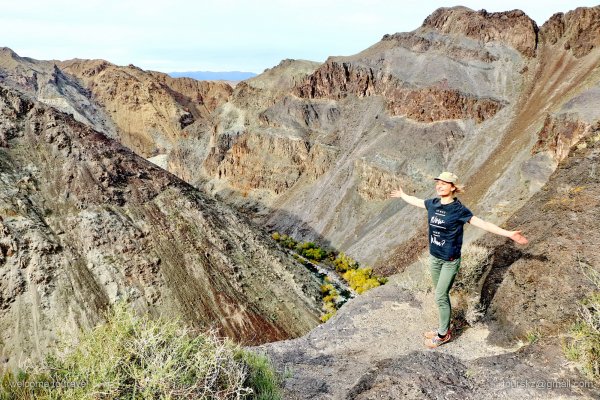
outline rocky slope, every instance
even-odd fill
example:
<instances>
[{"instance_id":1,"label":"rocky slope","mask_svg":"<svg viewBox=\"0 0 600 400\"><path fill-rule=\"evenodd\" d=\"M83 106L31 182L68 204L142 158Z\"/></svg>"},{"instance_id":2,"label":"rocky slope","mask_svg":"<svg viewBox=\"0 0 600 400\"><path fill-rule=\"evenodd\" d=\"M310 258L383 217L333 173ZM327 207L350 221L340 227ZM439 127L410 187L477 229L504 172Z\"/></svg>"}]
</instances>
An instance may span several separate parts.
<instances>
[{"instance_id":1,"label":"rocky slope","mask_svg":"<svg viewBox=\"0 0 600 400\"><path fill-rule=\"evenodd\" d=\"M105 135L15 89L0 84L0 130L3 136L0 152L0 338L3 363L18 364L30 357L39 358L51 347L57 336L95 325L102 320L105 307L119 300L126 300L138 311L177 317L198 328L210 328L244 343L258 343L301 335L317 324L318 284L305 270L265 239L267 235L235 212L165 171L144 160Z\"/></svg>"},{"instance_id":2,"label":"rocky slope","mask_svg":"<svg viewBox=\"0 0 600 400\"><path fill-rule=\"evenodd\" d=\"M314 239L345 251L382 272L390 273L415 260L424 231L408 207L385 197L399 183L419 196L431 196L431 177L446 168L455 171L469 187L464 201L479 215L499 224L522 206L544 184L570 146L588 134L598 115L597 108L585 104L596 96L592 89L599 83L598 8L582 8L554 16L541 27L520 11L493 13L456 7L436 10L413 32L385 35L380 42L356 55L330 58L323 64L285 59L281 64L232 88L225 85L176 79L130 67L117 67L103 61L73 60L56 64L88 90L92 99L102 105L116 126L116 133L122 142L195 186L200 186L237 207L248 211L257 222L302 239ZM561 111L572 104L578 111L570 113Z\"/></svg>"},{"instance_id":3,"label":"rocky slope","mask_svg":"<svg viewBox=\"0 0 600 400\"><path fill-rule=\"evenodd\" d=\"M576 318L579 301L595 289L586 275L587 267L600 272L598 236L600 203L596 188L600 182L600 126L596 126L591 135L572 149L549 179L548 183L520 210L508 219L507 224L524 228L531 242L528 247L517 247L505 238L487 235L476 243L492 250L485 268L474 278L475 286L480 287L478 303L466 305L460 301L464 295L459 289L451 292L454 309L454 340L434 351L424 348L422 334L437 325L437 313L426 265L418 263L393 276L390 282L346 303L334 318L301 338L264 345L258 348L271 356L280 370L292 371L285 382L286 399L428 399L432 398L465 399L495 399L534 398L538 399L599 398L600 390L597 384L579 374L573 365L564 359L562 348L564 333ZM478 309L480 316L471 320L471 327L465 324L464 317L470 307ZM536 331L539 339L531 344L526 338Z\"/></svg>"},{"instance_id":4,"label":"rocky slope","mask_svg":"<svg viewBox=\"0 0 600 400\"><path fill-rule=\"evenodd\" d=\"M286 399L434 399L592 399L600 397L600 391L594 383L579 374L561 355L561 340L556 337L546 337L533 344L527 344L525 339L510 346L499 346L489 343L490 330L484 323L460 331L452 342L435 350L427 350L423 344L423 332L431 329L438 322L432 293L402 287L405 283L394 279L386 285L375 289L345 305L335 317L301 338L269 344L256 349L269 355L278 369L287 372L283 387Z\"/></svg>"},{"instance_id":5,"label":"rocky slope","mask_svg":"<svg viewBox=\"0 0 600 400\"><path fill-rule=\"evenodd\" d=\"M600 240L597 234L600 229L600 223L597 217L600 210L600 199L596 190L600 182L600 123L595 123L590 136L571 149L571 153L561 163L546 185L522 208L508 219L507 224L525 228L532 243L525 249L516 249L498 238L486 237L480 240L481 245L494 249L489 273L482 285L482 301L488 310L487 318L493 325L492 339L497 343L504 343L512 337L536 330L548 335L563 333L574 320L581 300L595 289L589 278L589 269L600 272Z\"/></svg>"},{"instance_id":6,"label":"rocky slope","mask_svg":"<svg viewBox=\"0 0 600 400\"><path fill-rule=\"evenodd\" d=\"M555 16L540 28L522 12L490 13L459 7L435 11L415 32L386 35L382 41L354 56L332 57L292 85L283 83L276 95L264 100L265 89L248 84L235 90L229 103L217 109L217 126L209 155L203 164L209 190L253 212L256 219L273 229L334 245L366 263L375 263L378 270L392 272L415 260L424 232L411 209L398 202L386 200L387 193L398 184L421 197L431 195L431 178L444 168L456 171L468 188L465 202L484 218L500 223L526 203L533 194L540 189L572 144L589 134L599 114L593 100L600 77L597 26L599 8L581 9ZM269 71L284 76L292 62ZM413 258L404 256L408 251L414 254Z\"/></svg>"},{"instance_id":7,"label":"rocky slope","mask_svg":"<svg viewBox=\"0 0 600 400\"><path fill-rule=\"evenodd\" d=\"M56 63L62 70L76 78L83 85L88 88L94 101L103 107L118 128L117 133L120 141L140 155L147 158L152 157L152 161L176 173L181 177L190 181L187 169L183 170L177 167L183 159L185 164L192 165L205 158L209 140L214 124L211 120L211 115L215 108L225 102L233 90L227 83L198 81L190 78L171 78L166 74L142 70L132 65L121 67L102 60L81 60L77 59Z\"/></svg>"},{"instance_id":8,"label":"rocky slope","mask_svg":"<svg viewBox=\"0 0 600 400\"><path fill-rule=\"evenodd\" d=\"M78 121L89 125L111 137L116 137L117 129L112 118L108 115L102 107L92 100L90 91L75 78L57 67L55 62L47 61L41 61L19 56L9 48L4 47L0 49L0 83L26 93L41 102L73 116Z\"/></svg>"}]
</instances>

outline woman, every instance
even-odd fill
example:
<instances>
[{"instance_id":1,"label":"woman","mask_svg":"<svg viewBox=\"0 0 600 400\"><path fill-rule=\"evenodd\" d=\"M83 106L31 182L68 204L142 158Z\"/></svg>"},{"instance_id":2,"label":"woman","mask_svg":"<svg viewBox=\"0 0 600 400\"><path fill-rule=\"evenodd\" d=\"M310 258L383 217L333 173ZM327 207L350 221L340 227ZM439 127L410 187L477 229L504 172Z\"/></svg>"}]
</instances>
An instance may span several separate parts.
<instances>
[{"instance_id":1,"label":"woman","mask_svg":"<svg viewBox=\"0 0 600 400\"><path fill-rule=\"evenodd\" d=\"M460 265L463 234L463 225L468 222L472 225L492 233L508 237L519 244L527 244L528 240L522 235L521 231L508 231L477 217L454 196L462 191L458 186L458 177L450 172L442 172L436 179L436 193L440 197L424 200L408 195L400 188L390 193L391 198L401 198L409 204L426 209L428 214L429 232L430 269L435 290L435 300L438 306L439 314L439 325L437 331L425 332L426 345L431 348L437 347L451 340L450 324L451 310L449 292Z\"/></svg>"}]
</instances>

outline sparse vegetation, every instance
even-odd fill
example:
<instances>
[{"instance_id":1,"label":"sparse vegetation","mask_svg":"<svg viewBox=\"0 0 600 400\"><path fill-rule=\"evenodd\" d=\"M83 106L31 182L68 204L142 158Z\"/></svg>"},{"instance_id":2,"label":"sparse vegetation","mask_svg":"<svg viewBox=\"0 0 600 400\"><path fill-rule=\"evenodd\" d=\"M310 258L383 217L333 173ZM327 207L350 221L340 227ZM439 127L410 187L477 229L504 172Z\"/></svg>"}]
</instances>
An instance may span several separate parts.
<instances>
[{"instance_id":1,"label":"sparse vegetation","mask_svg":"<svg viewBox=\"0 0 600 400\"><path fill-rule=\"evenodd\" d=\"M278 232L276 232L272 234L272 238L277 241L283 246L289 249L293 249L297 246L297 242L294 239L287 235L281 235L280 236Z\"/></svg>"},{"instance_id":2,"label":"sparse vegetation","mask_svg":"<svg viewBox=\"0 0 600 400\"><path fill-rule=\"evenodd\" d=\"M360 265L356 261L342 252L334 259L333 263L335 267L336 271L343 273L349 270L353 269L357 269Z\"/></svg>"},{"instance_id":3,"label":"sparse vegetation","mask_svg":"<svg viewBox=\"0 0 600 400\"><path fill-rule=\"evenodd\" d=\"M337 302L339 297L339 293L331 283L328 283L321 285L321 292L323 296L323 308L325 312L321 317L321 321L325 322L329 319L336 313L337 309Z\"/></svg>"},{"instance_id":4,"label":"sparse vegetation","mask_svg":"<svg viewBox=\"0 0 600 400\"><path fill-rule=\"evenodd\" d=\"M483 315L485 311L481 304L481 287L483 278L489 265L490 254L490 250L485 247L472 244L468 244L462 247L461 263L451 293L455 300L455 319L470 324L477 322Z\"/></svg>"},{"instance_id":5,"label":"sparse vegetation","mask_svg":"<svg viewBox=\"0 0 600 400\"><path fill-rule=\"evenodd\" d=\"M582 301L580 305L579 318L577 322L572 325L568 333L568 337L563 343L563 349L565 356L569 359L578 363L583 372L592 379L600 382L600 273L584 262L579 259L579 264L585 276L594 284L596 291Z\"/></svg>"},{"instance_id":6,"label":"sparse vegetation","mask_svg":"<svg viewBox=\"0 0 600 400\"><path fill-rule=\"evenodd\" d=\"M295 251L294 258L305 265L308 263L302 259L315 263L325 263L329 269L334 269L348 283L349 287L357 293L361 294L367 290L381 285L387 283L387 278L374 276L371 268L367 267L361 268L358 262L342 252L338 254L334 251L322 249L313 242L303 242L299 243L291 237L275 232L270 236L284 247ZM320 320L324 322L334 315L340 303L340 294L329 281L325 277L326 283L322 285L321 290L323 298L323 309L325 313Z\"/></svg>"},{"instance_id":7,"label":"sparse vegetation","mask_svg":"<svg viewBox=\"0 0 600 400\"><path fill-rule=\"evenodd\" d=\"M138 399L281 399L276 375L265 356L249 352L225 339L221 339L210 333L194 334L176 322L137 317L122 304L116 306L110 314L106 323L89 332L81 334L74 349L68 351L68 344L62 343L59 353L49 355L43 365L27 371L6 372L2 375L0 399L111 399L115 398Z\"/></svg>"},{"instance_id":8,"label":"sparse vegetation","mask_svg":"<svg viewBox=\"0 0 600 400\"><path fill-rule=\"evenodd\" d=\"M541 336L541 333L537 330L532 330L528 332L527 331L526 338L528 344L533 344L540 340Z\"/></svg>"},{"instance_id":9,"label":"sparse vegetation","mask_svg":"<svg viewBox=\"0 0 600 400\"><path fill-rule=\"evenodd\" d=\"M381 285L386 283L388 279L384 277L378 277L372 274L372 268L367 267L361 268L358 262L341 252L333 261L336 271L342 273L342 277L350 286L354 290L359 294L361 294L367 290Z\"/></svg>"},{"instance_id":10,"label":"sparse vegetation","mask_svg":"<svg viewBox=\"0 0 600 400\"><path fill-rule=\"evenodd\" d=\"M318 262L322 260L328 256L329 252L318 247L312 242L308 242L304 243L300 243L295 246L295 251L304 257L312 261Z\"/></svg>"},{"instance_id":11,"label":"sparse vegetation","mask_svg":"<svg viewBox=\"0 0 600 400\"><path fill-rule=\"evenodd\" d=\"M468 244L462 247L461 264L456 277L454 285L455 288L469 292L477 289L478 284L486 269L490 255L490 250L485 247L472 244Z\"/></svg>"}]
</instances>

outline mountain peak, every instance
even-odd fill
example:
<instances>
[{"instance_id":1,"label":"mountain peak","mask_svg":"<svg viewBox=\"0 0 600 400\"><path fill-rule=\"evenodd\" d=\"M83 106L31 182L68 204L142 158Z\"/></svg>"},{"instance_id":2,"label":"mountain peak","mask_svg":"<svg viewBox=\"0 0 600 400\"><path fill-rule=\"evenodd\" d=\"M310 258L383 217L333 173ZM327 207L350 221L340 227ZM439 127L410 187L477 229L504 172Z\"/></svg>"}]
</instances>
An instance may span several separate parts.
<instances>
[{"instance_id":1,"label":"mountain peak","mask_svg":"<svg viewBox=\"0 0 600 400\"><path fill-rule=\"evenodd\" d=\"M18 55L11 49L7 47L0 47L0 54L4 54L9 55L13 57L18 57Z\"/></svg>"},{"instance_id":2,"label":"mountain peak","mask_svg":"<svg viewBox=\"0 0 600 400\"><path fill-rule=\"evenodd\" d=\"M458 34L487 43L496 41L504 43L514 48L527 57L535 56L537 45L537 33L539 29L536 23L521 10L515 10L503 12L489 12L485 10L475 11L466 7L460 6L449 8L439 8L424 20L422 29L433 29L445 34Z\"/></svg>"},{"instance_id":3,"label":"mountain peak","mask_svg":"<svg viewBox=\"0 0 600 400\"><path fill-rule=\"evenodd\" d=\"M564 41L563 46L566 50L571 50L574 56L578 58L586 55L591 52L593 48L597 47L600 42L600 5L593 7L581 7L566 13L556 13L547 21L542 25L540 35L542 40L551 44L555 44L560 41Z\"/></svg>"}]
</instances>

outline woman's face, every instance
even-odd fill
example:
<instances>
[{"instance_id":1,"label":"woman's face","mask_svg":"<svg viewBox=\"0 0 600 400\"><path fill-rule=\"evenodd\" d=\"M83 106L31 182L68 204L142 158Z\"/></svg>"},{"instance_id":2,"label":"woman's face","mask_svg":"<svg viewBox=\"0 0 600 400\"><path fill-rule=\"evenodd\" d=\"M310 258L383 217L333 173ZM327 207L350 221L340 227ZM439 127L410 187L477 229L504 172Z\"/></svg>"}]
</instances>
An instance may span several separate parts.
<instances>
[{"instance_id":1,"label":"woman's face","mask_svg":"<svg viewBox=\"0 0 600 400\"><path fill-rule=\"evenodd\" d=\"M449 196L453 194L453 184L441 180L437 180L435 188L437 193L440 197Z\"/></svg>"}]
</instances>

